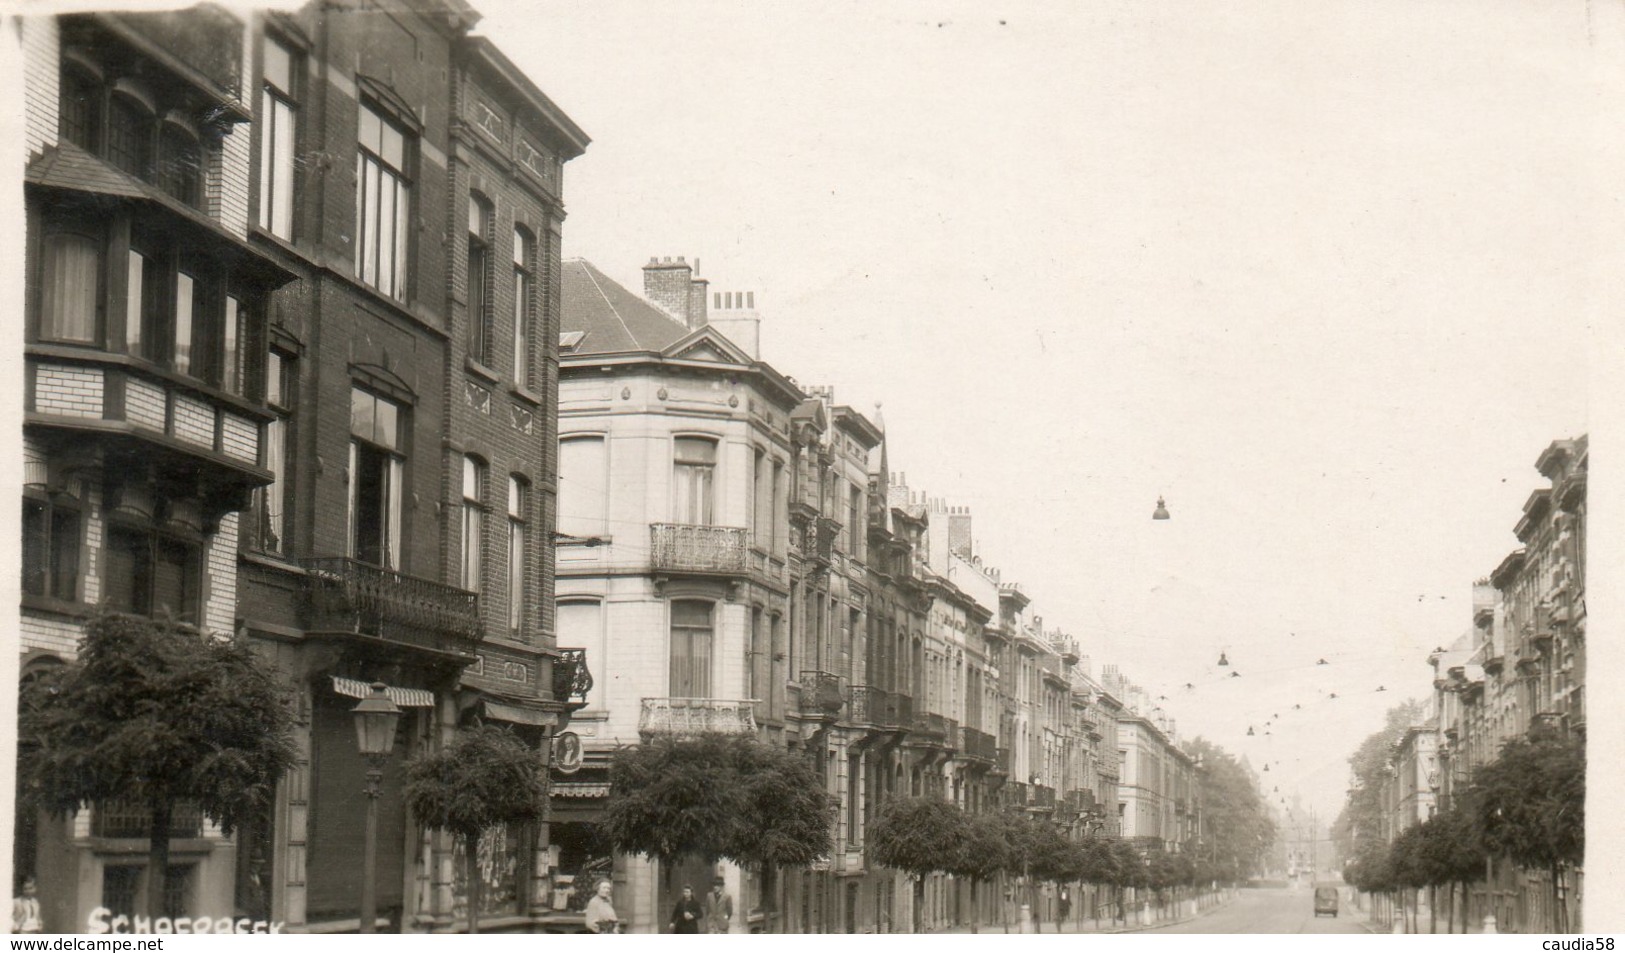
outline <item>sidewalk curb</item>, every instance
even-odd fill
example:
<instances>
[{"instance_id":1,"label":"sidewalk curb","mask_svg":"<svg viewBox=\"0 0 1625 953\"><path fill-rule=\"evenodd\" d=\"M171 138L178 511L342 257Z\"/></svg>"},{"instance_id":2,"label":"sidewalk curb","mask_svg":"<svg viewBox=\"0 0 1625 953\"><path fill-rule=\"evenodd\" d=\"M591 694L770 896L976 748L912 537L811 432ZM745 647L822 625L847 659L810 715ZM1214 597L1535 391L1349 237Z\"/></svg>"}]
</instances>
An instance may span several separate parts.
<instances>
[{"instance_id":1,"label":"sidewalk curb","mask_svg":"<svg viewBox=\"0 0 1625 953\"><path fill-rule=\"evenodd\" d=\"M1234 897L1194 916L1189 916L1158 923L1099 932L1114 934L1138 933L1196 921L1227 907L1234 902Z\"/></svg>"}]
</instances>

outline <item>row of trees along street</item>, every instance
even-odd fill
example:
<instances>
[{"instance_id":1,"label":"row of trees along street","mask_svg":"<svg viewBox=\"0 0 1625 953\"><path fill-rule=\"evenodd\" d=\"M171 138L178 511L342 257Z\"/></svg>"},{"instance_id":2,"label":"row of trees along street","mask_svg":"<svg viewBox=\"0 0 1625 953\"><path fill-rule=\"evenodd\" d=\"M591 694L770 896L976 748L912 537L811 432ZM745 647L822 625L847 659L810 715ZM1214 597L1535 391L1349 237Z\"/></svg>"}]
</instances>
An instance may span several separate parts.
<instances>
[{"instance_id":1,"label":"row of trees along street","mask_svg":"<svg viewBox=\"0 0 1625 953\"><path fill-rule=\"evenodd\" d=\"M1548 873L1554 922L1544 926L1552 932L1568 931L1568 912L1557 890L1565 870L1580 868L1584 855L1585 750L1582 739L1540 726L1504 744L1496 759L1474 770L1467 785L1425 821L1407 827L1388 840L1379 793L1389 740L1418 714L1418 706L1412 702L1388 712L1388 728L1369 737L1351 759L1356 784L1332 832L1345 851L1344 879L1362 891L1387 898L1418 933L1418 891L1429 892L1429 932L1438 932L1437 913L1442 890L1448 908L1444 932L1468 931L1467 898L1471 885L1489 882L1493 865L1507 864Z\"/></svg>"},{"instance_id":2,"label":"row of trees along street","mask_svg":"<svg viewBox=\"0 0 1625 953\"><path fill-rule=\"evenodd\" d=\"M939 872L969 881L974 895L989 884L1025 885L1030 903L1038 884L1094 884L1117 892L1116 913L1121 917L1123 890L1151 891L1158 904L1180 900L1189 889L1242 880L1256 871L1274 835L1255 782L1244 766L1215 746L1199 740L1195 744L1204 755L1201 798L1219 832L1212 840L1171 853L1112 837L1069 838L1061 826L1017 811L971 814L940 798L894 798L884 803L867 825L865 840L869 862L915 875L914 930L920 930L925 877ZM830 854L837 801L824 792L824 780L806 757L741 735L701 735L683 738L662 738L620 750L611 766L611 789L599 832L616 850L657 859L667 877L685 859L728 860L762 873L764 884L774 883L778 868L806 867Z\"/></svg>"}]
</instances>

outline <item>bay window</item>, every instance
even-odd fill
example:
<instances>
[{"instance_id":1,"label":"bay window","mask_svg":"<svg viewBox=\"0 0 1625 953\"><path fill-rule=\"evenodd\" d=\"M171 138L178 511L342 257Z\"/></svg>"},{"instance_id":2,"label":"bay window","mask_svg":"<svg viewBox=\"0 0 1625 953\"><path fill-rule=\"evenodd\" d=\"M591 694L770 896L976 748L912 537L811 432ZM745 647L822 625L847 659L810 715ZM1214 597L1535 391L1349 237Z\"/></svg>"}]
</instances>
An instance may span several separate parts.
<instances>
[{"instance_id":1,"label":"bay window","mask_svg":"<svg viewBox=\"0 0 1625 953\"><path fill-rule=\"evenodd\" d=\"M47 235L44 244L44 272L41 290L41 337L50 340L77 343L98 343L99 337L102 285L103 242L101 238L75 232L62 231Z\"/></svg>"},{"instance_id":2,"label":"bay window","mask_svg":"<svg viewBox=\"0 0 1625 953\"><path fill-rule=\"evenodd\" d=\"M23 502L23 546L21 557L23 576L22 590L25 595L40 596L65 601L76 601L78 596L82 527L82 517L76 502L63 495L52 497L30 492L25 495Z\"/></svg>"}]
</instances>

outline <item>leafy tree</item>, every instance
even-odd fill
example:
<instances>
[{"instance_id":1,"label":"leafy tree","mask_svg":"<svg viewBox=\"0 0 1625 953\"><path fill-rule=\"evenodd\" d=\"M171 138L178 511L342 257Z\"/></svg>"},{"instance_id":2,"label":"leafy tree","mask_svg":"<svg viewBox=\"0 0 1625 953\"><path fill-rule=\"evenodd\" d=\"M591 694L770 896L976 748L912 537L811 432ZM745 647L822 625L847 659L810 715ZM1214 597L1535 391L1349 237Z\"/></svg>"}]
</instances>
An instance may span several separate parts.
<instances>
[{"instance_id":1,"label":"leafy tree","mask_svg":"<svg viewBox=\"0 0 1625 953\"><path fill-rule=\"evenodd\" d=\"M548 794L543 764L538 755L510 732L493 726L482 726L463 732L441 750L421 755L408 766L405 796L413 815L428 829L446 831L463 840L465 851L469 914L468 933L477 933L483 883L478 870L478 846L483 833L500 824L515 824L540 820L545 814Z\"/></svg>"},{"instance_id":2,"label":"leafy tree","mask_svg":"<svg viewBox=\"0 0 1625 953\"><path fill-rule=\"evenodd\" d=\"M833 803L824 793L824 781L805 759L745 735L709 733L691 737L670 737L618 751L610 767L611 790L600 827L617 850L657 858L668 873L682 857L695 857L712 864L724 858L750 866L806 864L830 852Z\"/></svg>"},{"instance_id":3,"label":"leafy tree","mask_svg":"<svg viewBox=\"0 0 1625 953\"><path fill-rule=\"evenodd\" d=\"M869 825L867 832L869 856L873 862L913 874L915 882L915 931L921 930L920 917L923 911L924 877L933 872L949 872L964 862L964 846L975 826L969 823L965 814L954 804L940 799L921 797L889 799ZM976 836L988 836L983 828Z\"/></svg>"},{"instance_id":4,"label":"leafy tree","mask_svg":"<svg viewBox=\"0 0 1625 953\"><path fill-rule=\"evenodd\" d=\"M1198 795L1206 836L1212 839L1212 863L1218 878L1232 882L1244 880L1260 868L1276 836L1276 831L1256 777L1249 768L1223 749L1199 737L1187 747L1188 754L1202 757L1202 765L1197 771Z\"/></svg>"},{"instance_id":5,"label":"leafy tree","mask_svg":"<svg viewBox=\"0 0 1625 953\"><path fill-rule=\"evenodd\" d=\"M1479 829L1488 850L1507 856L1520 865L1548 870L1551 874L1553 911L1560 911L1557 887L1562 867L1582 864L1584 851L1585 749L1581 740L1549 730L1538 729L1504 744L1497 759L1475 772L1472 785Z\"/></svg>"},{"instance_id":6,"label":"leafy tree","mask_svg":"<svg viewBox=\"0 0 1625 953\"><path fill-rule=\"evenodd\" d=\"M1391 745L1409 727L1421 718L1423 709L1419 701L1410 699L1388 710L1385 715L1383 728L1367 737L1349 759L1353 786L1346 804L1332 824L1331 835L1344 859L1356 857L1361 842L1382 842L1382 818L1384 814L1380 791L1389 763Z\"/></svg>"},{"instance_id":7,"label":"leafy tree","mask_svg":"<svg viewBox=\"0 0 1625 953\"><path fill-rule=\"evenodd\" d=\"M1083 871L1083 859L1080 849L1070 841L1053 825L1044 821L1030 820L1025 822L1025 829L1022 834L1022 842L1026 851L1027 871L1032 882L1045 881L1057 885L1076 879Z\"/></svg>"},{"instance_id":8,"label":"leafy tree","mask_svg":"<svg viewBox=\"0 0 1625 953\"><path fill-rule=\"evenodd\" d=\"M1002 836L1001 829L996 816L987 814L967 814L963 816L964 832L957 849L951 857L948 872L969 881L972 889L972 902L974 907L980 885L995 876L1008 865L1007 853L1009 848ZM972 917L972 932L977 931L977 918Z\"/></svg>"},{"instance_id":9,"label":"leafy tree","mask_svg":"<svg viewBox=\"0 0 1625 953\"><path fill-rule=\"evenodd\" d=\"M146 909L155 920L161 913L168 864L173 811L177 802L189 800L228 834L269 807L278 781L296 757L285 690L270 665L243 640L223 640L173 621L103 612L90 619L77 659L33 681L22 700L19 729L20 772L29 801L59 818L106 801L129 800L150 810Z\"/></svg>"}]
</instances>

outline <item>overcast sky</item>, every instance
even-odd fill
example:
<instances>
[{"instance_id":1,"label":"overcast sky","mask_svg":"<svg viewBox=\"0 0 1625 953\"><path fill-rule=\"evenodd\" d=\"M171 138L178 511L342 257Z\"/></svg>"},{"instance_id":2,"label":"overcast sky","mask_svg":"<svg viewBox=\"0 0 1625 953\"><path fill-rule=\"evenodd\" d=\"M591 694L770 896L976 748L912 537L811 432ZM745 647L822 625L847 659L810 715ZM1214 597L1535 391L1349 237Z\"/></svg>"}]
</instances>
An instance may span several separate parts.
<instances>
[{"instance_id":1,"label":"overcast sky","mask_svg":"<svg viewBox=\"0 0 1625 953\"><path fill-rule=\"evenodd\" d=\"M1347 786L1346 757L1394 702L1431 691L1425 656L1469 627L1471 586L1518 544L1510 530L1540 477L1531 464L1549 442L1588 430L1585 366L1599 212L1594 151L1598 30L1620 30L1582 4L1229 2L1222 4L778 3L480 2L486 31L595 141L566 171L566 255L585 257L636 291L649 255L698 258L713 290L756 291L765 358L804 384L834 384L837 399L869 414L882 401L892 464L917 489L972 509L981 553L1028 589L1045 621L1078 635L1096 665L1112 661L1164 702L1185 735L1201 734L1271 770L1265 782L1334 814ZM1149 520L1160 493L1174 518Z\"/></svg>"}]
</instances>

